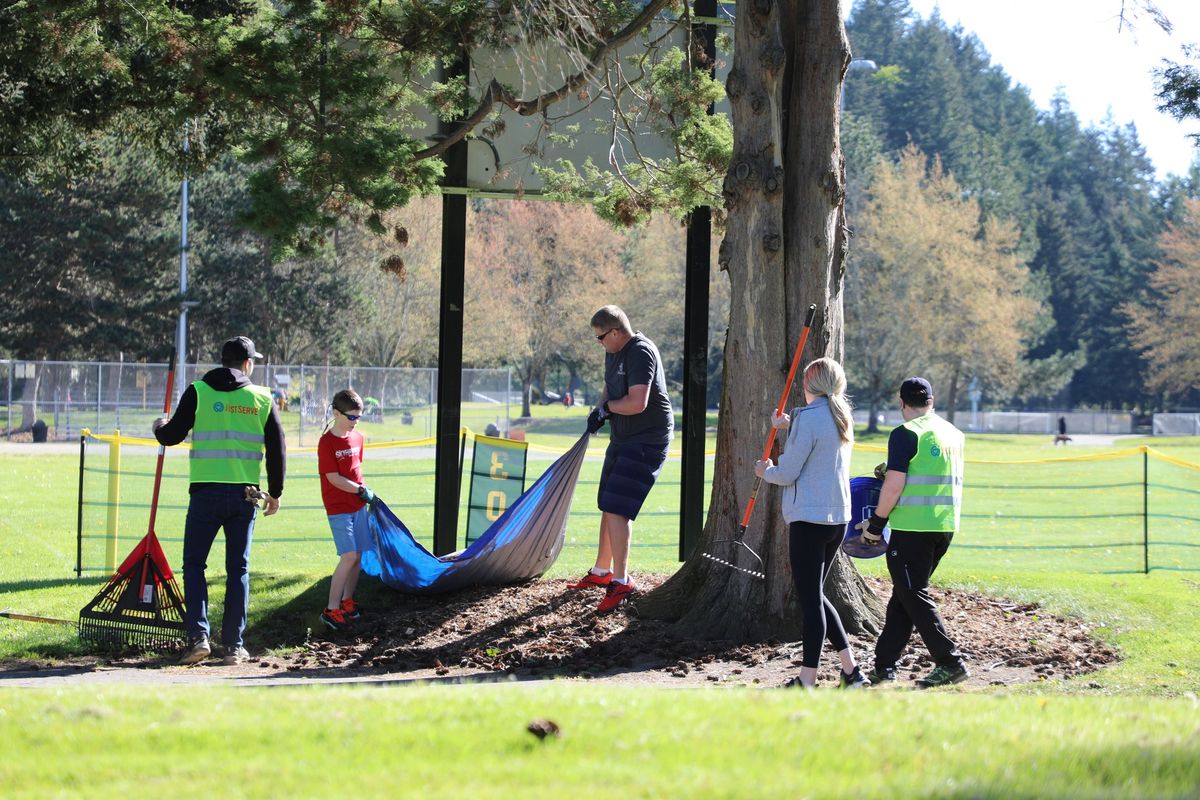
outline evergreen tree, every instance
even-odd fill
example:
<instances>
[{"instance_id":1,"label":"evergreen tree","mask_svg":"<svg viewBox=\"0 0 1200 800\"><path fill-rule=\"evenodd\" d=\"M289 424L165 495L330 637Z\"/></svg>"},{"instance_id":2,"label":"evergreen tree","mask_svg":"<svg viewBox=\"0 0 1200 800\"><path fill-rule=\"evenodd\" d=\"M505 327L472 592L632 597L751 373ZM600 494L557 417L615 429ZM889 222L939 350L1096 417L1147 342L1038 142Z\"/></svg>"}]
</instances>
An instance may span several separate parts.
<instances>
[{"instance_id":1,"label":"evergreen tree","mask_svg":"<svg viewBox=\"0 0 1200 800\"><path fill-rule=\"evenodd\" d=\"M126 360L164 357L169 351L175 310L173 282L178 245L176 184L154 167L144 150L125 147L108 138L97 143L92 173L82 180L35 183L0 174L0 285L6 308L0 319L0 348L22 359L113 359L124 352Z\"/></svg>"},{"instance_id":2,"label":"evergreen tree","mask_svg":"<svg viewBox=\"0 0 1200 800\"><path fill-rule=\"evenodd\" d=\"M190 254L191 276L188 297L200 303L190 314L189 361L216 361L221 343L231 335L248 334L276 364L302 361L345 363L354 334L352 323L362 303L362 285L352 274L341 269L337 234L333 234L310 255L281 260L273 259L271 238L247 228L249 170L228 155L192 181L190 212Z\"/></svg>"}]
</instances>

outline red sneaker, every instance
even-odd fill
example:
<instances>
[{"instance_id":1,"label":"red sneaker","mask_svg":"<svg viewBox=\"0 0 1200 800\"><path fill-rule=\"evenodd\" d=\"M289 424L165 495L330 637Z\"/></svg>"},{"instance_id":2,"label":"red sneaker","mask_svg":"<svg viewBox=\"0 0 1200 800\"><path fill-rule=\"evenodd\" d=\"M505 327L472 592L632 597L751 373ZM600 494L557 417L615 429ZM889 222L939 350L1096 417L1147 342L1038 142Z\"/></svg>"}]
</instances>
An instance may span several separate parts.
<instances>
[{"instance_id":1,"label":"red sneaker","mask_svg":"<svg viewBox=\"0 0 1200 800\"><path fill-rule=\"evenodd\" d=\"M603 575L597 575L589 571L582 578L577 581L572 583L568 583L567 588L580 589L595 587L606 587L610 585L612 578L612 573L610 572Z\"/></svg>"},{"instance_id":2,"label":"red sneaker","mask_svg":"<svg viewBox=\"0 0 1200 800\"><path fill-rule=\"evenodd\" d=\"M611 611L637 592L637 588L631 579L628 583L622 583L610 582L607 588L605 596L597 607L597 613L606 613Z\"/></svg>"},{"instance_id":3,"label":"red sneaker","mask_svg":"<svg viewBox=\"0 0 1200 800\"><path fill-rule=\"evenodd\" d=\"M358 621L362 616L360 607L353 598L347 598L342 600L340 605L340 609L348 620L354 621Z\"/></svg>"},{"instance_id":4,"label":"red sneaker","mask_svg":"<svg viewBox=\"0 0 1200 800\"><path fill-rule=\"evenodd\" d=\"M320 621L331 629L335 631L343 630L349 627L350 623L340 608L334 609L325 609L320 616Z\"/></svg>"}]
</instances>

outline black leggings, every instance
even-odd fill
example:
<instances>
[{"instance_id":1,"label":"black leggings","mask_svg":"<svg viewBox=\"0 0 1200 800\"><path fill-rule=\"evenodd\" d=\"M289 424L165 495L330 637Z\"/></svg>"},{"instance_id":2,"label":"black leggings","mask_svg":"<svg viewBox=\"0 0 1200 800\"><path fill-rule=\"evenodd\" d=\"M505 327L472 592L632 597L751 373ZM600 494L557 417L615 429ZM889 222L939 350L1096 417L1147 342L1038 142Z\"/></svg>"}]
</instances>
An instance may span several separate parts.
<instances>
[{"instance_id":1,"label":"black leggings","mask_svg":"<svg viewBox=\"0 0 1200 800\"><path fill-rule=\"evenodd\" d=\"M822 646L826 637L838 652L847 648L849 644L838 613L823 593L823 586L844 536L845 525L829 525L806 522L791 522L789 528L789 551L792 575L803 618L803 667L817 668Z\"/></svg>"}]
</instances>

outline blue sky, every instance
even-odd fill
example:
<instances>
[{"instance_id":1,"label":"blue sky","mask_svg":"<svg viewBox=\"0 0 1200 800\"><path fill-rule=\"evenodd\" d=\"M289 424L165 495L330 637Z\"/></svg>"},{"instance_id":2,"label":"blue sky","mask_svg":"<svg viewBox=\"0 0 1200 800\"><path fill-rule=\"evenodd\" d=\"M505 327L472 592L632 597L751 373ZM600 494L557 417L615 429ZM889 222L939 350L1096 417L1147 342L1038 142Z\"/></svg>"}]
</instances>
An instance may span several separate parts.
<instances>
[{"instance_id":1,"label":"blue sky","mask_svg":"<svg viewBox=\"0 0 1200 800\"><path fill-rule=\"evenodd\" d=\"M1061 85L1073 110L1085 125L1097 124L1110 114L1118 124L1134 123L1140 139L1159 175L1185 172L1198 152L1186 134L1200 131L1200 119L1182 125L1157 109L1151 72L1165 57L1181 61L1180 44L1200 42L1200 0L1157 0L1156 4L1176 26L1170 37L1147 19L1140 20L1134 29L1118 30L1119 0L909 0L915 12L927 19L936 6L942 18L951 25L957 23L978 37L992 57L1014 81L1027 87L1036 106L1045 109ZM871 58L869 53L855 53L855 58Z\"/></svg>"}]
</instances>

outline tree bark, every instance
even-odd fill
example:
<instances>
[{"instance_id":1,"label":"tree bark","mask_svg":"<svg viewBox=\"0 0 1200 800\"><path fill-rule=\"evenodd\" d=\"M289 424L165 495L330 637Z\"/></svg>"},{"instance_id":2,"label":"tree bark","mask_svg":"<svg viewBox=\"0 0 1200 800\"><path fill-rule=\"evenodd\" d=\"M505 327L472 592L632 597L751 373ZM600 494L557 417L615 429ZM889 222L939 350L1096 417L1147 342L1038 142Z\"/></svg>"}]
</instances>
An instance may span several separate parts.
<instances>
[{"instance_id":1,"label":"tree bark","mask_svg":"<svg viewBox=\"0 0 1200 800\"><path fill-rule=\"evenodd\" d=\"M956 368L952 371L945 403L941 409L942 413L949 422L953 423L955 418L955 410L957 406L961 373L959 369ZM940 405L935 402L935 405Z\"/></svg>"},{"instance_id":2,"label":"tree bark","mask_svg":"<svg viewBox=\"0 0 1200 800\"><path fill-rule=\"evenodd\" d=\"M727 84L735 135L734 152L723 190L729 217L718 261L730 279L731 301L711 503L698 550L667 583L637 603L641 615L676 621L681 632L698 638L750 640L795 639L803 633L788 563L787 525L781 517L778 490L764 485L744 541L765 559L765 581L731 569L699 555L705 551L755 569L723 539L734 537L754 482L753 466L768 435L771 413L778 400L809 303L820 309L804 354L805 361L824 355L841 359L844 341L841 291L846 238L844 215L844 162L839 143L838 101L842 78L851 57L837 0L755 0L739 5L734 62ZM849 631L873 633L879 630L883 607L846 557L839 554L825 590ZM789 404L804 403L797 386Z\"/></svg>"}]
</instances>

